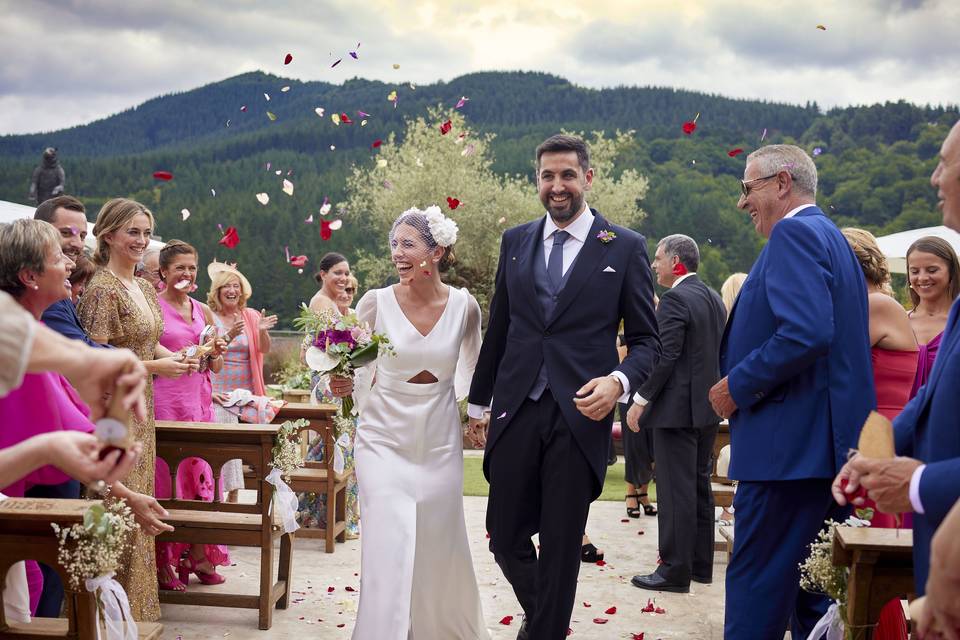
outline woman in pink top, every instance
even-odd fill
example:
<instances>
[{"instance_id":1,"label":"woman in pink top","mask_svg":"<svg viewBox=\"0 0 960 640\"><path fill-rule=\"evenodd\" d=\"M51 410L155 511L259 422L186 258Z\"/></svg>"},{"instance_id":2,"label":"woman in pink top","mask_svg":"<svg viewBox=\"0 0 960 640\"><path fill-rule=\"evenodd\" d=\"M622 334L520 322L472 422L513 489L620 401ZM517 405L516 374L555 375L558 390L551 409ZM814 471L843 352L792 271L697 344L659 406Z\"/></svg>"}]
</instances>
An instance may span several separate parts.
<instances>
[{"instance_id":1,"label":"woman in pink top","mask_svg":"<svg viewBox=\"0 0 960 640\"><path fill-rule=\"evenodd\" d=\"M75 264L61 251L59 234L53 226L45 222L31 219L22 219L0 227L0 245L5 249L0 254L0 289L13 297L39 321L43 311L52 304L70 297L71 289L68 277ZM0 430L0 450L12 446L39 434L60 431L92 432L95 428L88 418L89 410L66 379L54 372L25 374L22 385L0 399L0 414L3 418ZM111 495L127 500L139 524L152 532L161 523L156 519L164 513L154 498L131 491L120 482L112 484ZM0 493L12 497L22 497L34 486L63 484L71 478L54 466L44 466L6 487L0 487ZM37 562L29 561L26 566L31 598L31 614L35 613L43 582ZM170 530L165 525L159 530Z\"/></svg>"},{"instance_id":2,"label":"woman in pink top","mask_svg":"<svg viewBox=\"0 0 960 640\"><path fill-rule=\"evenodd\" d=\"M956 253L948 242L936 236L926 236L917 240L909 247L906 256L909 293L914 309L909 313L911 325L919 345L918 370L910 397L915 396L920 387L925 384L933 367L951 305L960 293L960 267Z\"/></svg>"},{"instance_id":3,"label":"woman in pink top","mask_svg":"<svg viewBox=\"0 0 960 640\"><path fill-rule=\"evenodd\" d=\"M172 239L159 253L160 278L167 285L158 297L165 327L159 343L172 352L182 352L201 343L205 327L212 324L212 314L207 306L189 297L188 293L195 291L198 259L196 251L190 244ZM154 410L156 419L192 422L213 422L210 371L217 372L222 368L225 343L215 338L211 354L201 361L200 371L174 379L157 377L154 382ZM184 591L191 572L195 572L203 584L220 584L225 578L216 572L216 567L229 565L229 555L224 545L193 545L181 543L157 543L158 580L161 588ZM182 499L213 500L214 474L208 462L196 457L183 460L176 472L177 496ZM162 498L171 498L171 473L164 462L157 458L155 479L156 495ZM173 567L178 569L178 578L173 575Z\"/></svg>"}]
</instances>

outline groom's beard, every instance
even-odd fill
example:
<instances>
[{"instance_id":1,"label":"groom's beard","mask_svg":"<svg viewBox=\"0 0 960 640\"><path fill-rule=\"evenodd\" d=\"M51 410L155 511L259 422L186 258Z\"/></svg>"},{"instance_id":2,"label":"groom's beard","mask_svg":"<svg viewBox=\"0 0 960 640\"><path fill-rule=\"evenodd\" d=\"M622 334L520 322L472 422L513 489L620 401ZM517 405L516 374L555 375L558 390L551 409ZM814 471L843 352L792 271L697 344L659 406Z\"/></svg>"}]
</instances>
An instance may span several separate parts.
<instances>
[{"instance_id":1,"label":"groom's beard","mask_svg":"<svg viewBox=\"0 0 960 640\"><path fill-rule=\"evenodd\" d=\"M562 208L557 208L551 201L548 193L547 197L542 198L542 202L554 222L559 225L569 222L573 218L580 212L583 207L584 199L582 195L576 196L571 195L567 206Z\"/></svg>"}]
</instances>

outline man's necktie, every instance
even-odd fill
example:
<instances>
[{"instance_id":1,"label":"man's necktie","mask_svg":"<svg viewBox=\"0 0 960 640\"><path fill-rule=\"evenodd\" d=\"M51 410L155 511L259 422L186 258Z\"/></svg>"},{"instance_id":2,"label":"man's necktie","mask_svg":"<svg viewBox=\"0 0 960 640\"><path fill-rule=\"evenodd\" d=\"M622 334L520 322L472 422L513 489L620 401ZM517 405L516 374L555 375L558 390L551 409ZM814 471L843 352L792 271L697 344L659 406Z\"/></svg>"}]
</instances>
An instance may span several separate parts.
<instances>
[{"instance_id":1,"label":"man's necktie","mask_svg":"<svg viewBox=\"0 0 960 640\"><path fill-rule=\"evenodd\" d=\"M570 234L562 230L556 230L553 235L553 246L548 260L547 271L555 292L559 289L562 281L563 271L563 246Z\"/></svg>"}]
</instances>

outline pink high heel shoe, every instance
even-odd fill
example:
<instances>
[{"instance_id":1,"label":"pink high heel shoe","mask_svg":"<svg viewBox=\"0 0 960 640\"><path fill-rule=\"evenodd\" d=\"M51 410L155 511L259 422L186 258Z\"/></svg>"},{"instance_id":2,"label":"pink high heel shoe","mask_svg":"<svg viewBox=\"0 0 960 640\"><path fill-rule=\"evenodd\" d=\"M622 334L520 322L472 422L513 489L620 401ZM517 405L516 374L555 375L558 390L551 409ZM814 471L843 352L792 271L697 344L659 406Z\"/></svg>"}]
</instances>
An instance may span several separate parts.
<instances>
[{"instance_id":1,"label":"pink high heel shoe","mask_svg":"<svg viewBox=\"0 0 960 640\"><path fill-rule=\"evenodd\" d=\"M180 581L185 585L189 583L190 573L195 573L201 583L205 585L215 585L224 583L226 579L223 575L219 574L215 571L208 573L203 572L198 569L199 564L190 556L188 555L181 560L178 572Z\"/></svg>"},{"instance_id":2,"label":"pink high heel shoe","mask_svg":"<svg viewBox=\"0 0 960 640\"><path fill-rule=\"evenodd\" d=\"M174 574L172 567L167 567L169 580L165 581L161 577L162 572L158 572L158 585L160 590L166 590L182 592L186 590L186 580L184 580L184 574L180 572L180 580ZM189 577L189 573L186 573L187 577Z\"/></svg>"}]
</instances>

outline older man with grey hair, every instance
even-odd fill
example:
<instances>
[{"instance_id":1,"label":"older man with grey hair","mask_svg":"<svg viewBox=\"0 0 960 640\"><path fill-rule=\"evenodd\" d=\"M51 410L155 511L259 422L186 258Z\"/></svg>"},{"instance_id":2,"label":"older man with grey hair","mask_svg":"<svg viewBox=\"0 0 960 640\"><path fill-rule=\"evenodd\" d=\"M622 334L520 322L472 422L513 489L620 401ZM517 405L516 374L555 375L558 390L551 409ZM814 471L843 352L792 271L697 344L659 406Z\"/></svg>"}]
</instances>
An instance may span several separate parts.
<instances>
[{"instance_id":1,"label":"older man with grey hair","mask_svg":"<svg viewBox=\"0 0 960 640\"><path fill-rule=\"evenodd\" d=\"M751 270L729 318L720 351L721 380L710 390L710 400L718 416L730 418L731 446L730 478L739 481L734 504L736 511L734 552L726 574L725 638L781 639L789 623L792 638L806 638L828 606L828 598L799 590L799 565L827 518L844 519L844 512L831 502L831 482L843 464L869 411L876 406L870 350L868 308L864 275L848 243L832 221L815 204L817 177L814 161L801 149L791 145L770 145L748 155L737 206L749 214L758 233L769 239Z\"/></svg>"},{"instance_id":2,"label":"older man with grey hair","mask_svg":"<svg viewBox=\"0 0 960 640\"><path fill-rule=\"evenodd\" d=\"M676 234L665 237L659 242L652 264L658 283L668 289L661 298L656 314L662 346L662 353L650 377L639 387L627 416L627 425L634 433L644 428L653 430L653 443L657 458L657 483L660 564L652 574L635 576L631 582L639 588L657 591L688 592L691 580L700 583L712 583L714 523L714 504L710 484L713 446L720 419L711 407L707 393L719 379L718 353L727 312L719 295L700 280L697 274L700 259L697 243L688 236Z\"/></svg>"}]
</instances>

